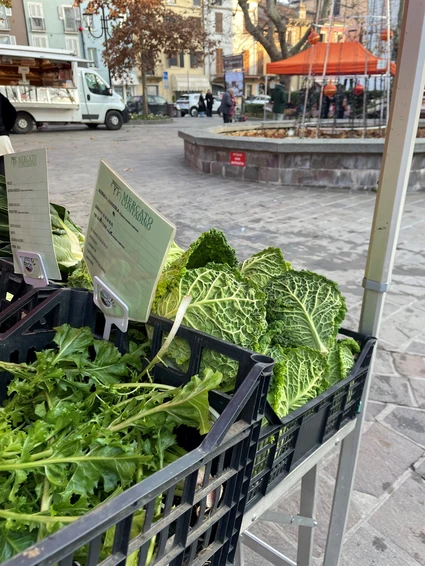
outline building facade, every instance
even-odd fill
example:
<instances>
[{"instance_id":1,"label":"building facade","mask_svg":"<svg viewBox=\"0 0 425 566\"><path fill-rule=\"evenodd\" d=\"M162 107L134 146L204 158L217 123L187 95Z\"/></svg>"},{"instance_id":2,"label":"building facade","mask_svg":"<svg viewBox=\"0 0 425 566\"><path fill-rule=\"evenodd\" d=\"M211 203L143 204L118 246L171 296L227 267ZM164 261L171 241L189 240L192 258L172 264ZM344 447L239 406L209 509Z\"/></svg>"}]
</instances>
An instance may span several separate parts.
<instances>
[{"instance_id":1,"label":"building facade","mask_svg":"<svg viewBox=\"0 0 425 566\"><path fill-rule=\"evenodd\" d=\"M82 42L81 33L78 29L82 26L80 9L73 6L72 2L67 4L62 0L24 0L23 2L26 26L28 34L28 44L35 47L44 48L64 49L70 51L79 56L83 56Z\"/></svg>"},{"instance_id":2,"label":"building facade","mask_svg":"<svg viewBox=\"0 0 425 566\"><path fill-rule=\"evenodd\" d=\"M11 8L6 8L4 5L0 6L0 43L12 45L16 44L21 45L28 45L28 37L23 3L22 0L12 0L12 4Z\"/></svg>"}]
</instances>

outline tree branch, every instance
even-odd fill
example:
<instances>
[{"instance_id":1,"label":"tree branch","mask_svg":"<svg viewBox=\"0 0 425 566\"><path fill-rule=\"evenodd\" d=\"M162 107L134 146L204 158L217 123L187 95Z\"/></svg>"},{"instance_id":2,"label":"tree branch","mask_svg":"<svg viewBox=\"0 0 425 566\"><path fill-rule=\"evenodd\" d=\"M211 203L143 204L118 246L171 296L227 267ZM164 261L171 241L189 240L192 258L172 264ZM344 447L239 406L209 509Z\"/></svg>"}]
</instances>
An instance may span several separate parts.
<instances>
[{"instance_id":1,"label":"tree branch","mask_svg":"<svg viewBox=\"0 0 425 566\"><path fill-rule=\"evenodd\" d=\"M248 8L247 0L238 0L238 4L242 10L244 16L245 26L248 33L262 45L269 55L272 61L276 61L282 58L282 54L277 47L275 43L274 38L270 38L269 34L264 35L260 27L255 25L252 23Z\"/></svg>"},{"instance_id":2,"label":"tree branch","mask_svg":"<svg viewBox=\"0 0 425 566\"><path fill-rule=\"evenodd\" d=\"M291 55L294 55L300 52L304 46L310 33L312 29L313 28L308 28L307 30L302 37L291 50Z\"/></svg>"}]
</instances>

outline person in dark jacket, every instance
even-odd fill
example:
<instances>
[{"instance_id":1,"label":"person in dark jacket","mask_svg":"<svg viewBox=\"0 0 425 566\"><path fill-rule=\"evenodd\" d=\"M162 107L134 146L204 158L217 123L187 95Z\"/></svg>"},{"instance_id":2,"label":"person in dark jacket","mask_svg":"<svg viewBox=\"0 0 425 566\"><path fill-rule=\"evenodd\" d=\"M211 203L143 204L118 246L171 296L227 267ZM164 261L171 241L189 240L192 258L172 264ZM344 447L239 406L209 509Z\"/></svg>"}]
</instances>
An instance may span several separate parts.
<instances>
[{"instance_id":1,"label":"person in dark jacket","mask_svg":"<svg viewBox=\"0 0 425 566\"><path fill-rule=\"evenodd\" d=\"M5 175L4 155L14 153L12 145L9 138L9 133L15 125L17 112L14 107L6 97L0 93L0 175Z\"/></svg>"},{"instance_id":2,"label":"person in dark jacket","mask_svg":"<svg viewBox=\"0 0 425 566\"><path fill-rule=\"evenodd\" d=\"M207 117L212 117L212 112L214 100L214 98L211 92L211 90L208 90L206 96L205 96L207 112Z\"/></svg>"},{"instance_id":3,"label":"person in dark jacket","mask_svg":"<svg viewBox=\"0 0 425 566\"><path fill-rule=\"evenodd\" d=\"M198 109L200 118L201 117L205 117L205 115L206 107L204 98L202 92L201 92L198 103Z\"/></svg>"},{"instance_id":4,"label":"person in dark jacket","mask_svg":"<svg viewBox=\"0 0 425 566\"><path fill-rule=\"evenodd\" d=\"M234 94L232 89L230 89L224 93L222 98L221 105L219 111L223 115L223 119L224 123L229 123L230 121L230 116L233 105L233 98Z\"/></svg>"},{"instance_id":5,"label":"person in dark jacket","mask_svg":"<svg viewBox=\"0 0 425 566\"><path fill-rule=\"evenodd\" d=\"M283 120L285 108L287 102L287 98L283 82L277 84L271 95L271 97L273 104L272 110L274 114L274 119L279 121Z\"/></svg>"}]
</instances>

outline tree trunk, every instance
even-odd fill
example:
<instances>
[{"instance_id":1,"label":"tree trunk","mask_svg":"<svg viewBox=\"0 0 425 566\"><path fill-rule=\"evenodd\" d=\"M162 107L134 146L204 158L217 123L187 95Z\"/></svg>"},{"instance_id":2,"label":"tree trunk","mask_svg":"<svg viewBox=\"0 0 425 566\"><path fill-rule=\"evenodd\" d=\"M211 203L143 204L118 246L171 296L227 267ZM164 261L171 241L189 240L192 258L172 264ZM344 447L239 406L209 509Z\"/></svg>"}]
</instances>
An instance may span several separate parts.
<instances>
[{"instance_id":1,"label":"tree trunk","mask_svg":"<svg viewBox=\"0 0 425 566\"><path fill-rule=\"evenodd\" d=\"M400 35L403 17L405 0L400 0L399 8L398 12L397 23L396 29L394 31L394 35L392 55L392 59L396 62L398 54L400 39Z\"/></svg>"},{"instance_id":2,"label":"tree trunk","mask_svg":"<svg viewBox=\"0 0 425 566\"><path fill-rule=\"evenodd\" d=\"M149 114L148 101L147 84L146 77L146 72L144 63L142 60L141 70L142 88L143 102L142 111L142 115L144 119L148 119L147 118Z\"/></svg>"}]
</instances>

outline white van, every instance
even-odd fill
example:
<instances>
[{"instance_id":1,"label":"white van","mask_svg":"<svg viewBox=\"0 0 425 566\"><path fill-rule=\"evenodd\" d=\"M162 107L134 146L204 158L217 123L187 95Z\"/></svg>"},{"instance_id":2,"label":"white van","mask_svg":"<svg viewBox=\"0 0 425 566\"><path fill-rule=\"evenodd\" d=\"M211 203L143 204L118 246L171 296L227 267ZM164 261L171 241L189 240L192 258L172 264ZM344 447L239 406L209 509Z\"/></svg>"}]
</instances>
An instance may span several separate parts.
<instances>
[{"instance_id":1,"label":"white van","mask_svg":"<svg viewBox=\"0 0 425 566\"><path fill-rule=\"evenodd\" d=\"M17 119L14 129L16 133L23 134L31 132L35 124L50 123L60 124L83 123L93 129L104 123L109 130L118 130L128 118L125 105L121 98L111 89L97 72L88 66L89 62L75 56L64 50L44 49L22 46L0 45L0 92L7 97L17 110Z\"/></svg>"}]
</instances>

